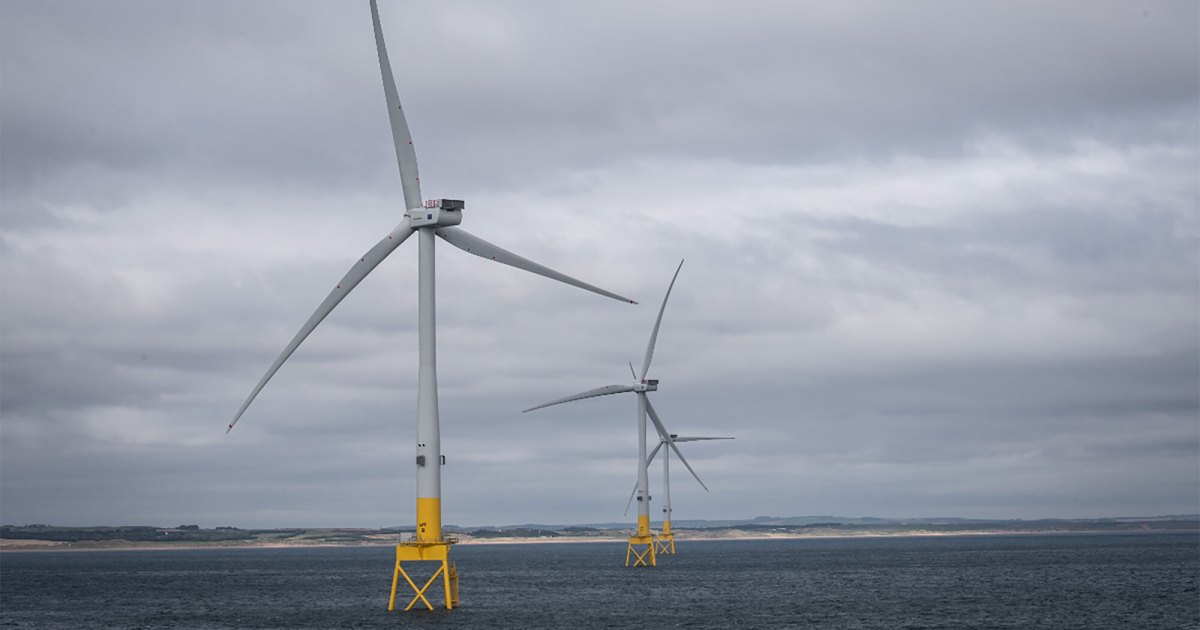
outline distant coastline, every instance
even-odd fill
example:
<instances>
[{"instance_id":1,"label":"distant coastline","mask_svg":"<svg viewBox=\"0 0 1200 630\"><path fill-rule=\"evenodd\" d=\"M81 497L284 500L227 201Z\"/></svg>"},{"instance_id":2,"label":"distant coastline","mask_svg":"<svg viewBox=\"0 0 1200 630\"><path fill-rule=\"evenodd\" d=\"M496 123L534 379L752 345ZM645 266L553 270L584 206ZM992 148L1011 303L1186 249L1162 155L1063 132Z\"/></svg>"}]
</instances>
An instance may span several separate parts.
<instances>
[{"instance_id":1,"label":"distant coastline","mask_svg":"<svg viewBox=\"0 0 1200 630\"><path fill-rule=\"evenodd\" d=\"M707 522L689 521L690 526L672 525L677 541L827 539L905 537L1133 533L1200 533L1200 515L1184 515L1163 517L1072 520L1016 520L990 521L958 519L912 519L908 520L854 519L817 521L814 517L782 519L763 517L749 521L704 526ZM59 527L37 524L0 526L0 552L37 552L102 550L156 550L392 546L411 537L412 533L403 529L316 528L244 529L229 527L203 529L193 525L170 527L138 526ZM447 536L464 545L503 544L552 544L625 541L631 528L603 526L514 526L447 530Z\"/></svg>"}]
</instances>

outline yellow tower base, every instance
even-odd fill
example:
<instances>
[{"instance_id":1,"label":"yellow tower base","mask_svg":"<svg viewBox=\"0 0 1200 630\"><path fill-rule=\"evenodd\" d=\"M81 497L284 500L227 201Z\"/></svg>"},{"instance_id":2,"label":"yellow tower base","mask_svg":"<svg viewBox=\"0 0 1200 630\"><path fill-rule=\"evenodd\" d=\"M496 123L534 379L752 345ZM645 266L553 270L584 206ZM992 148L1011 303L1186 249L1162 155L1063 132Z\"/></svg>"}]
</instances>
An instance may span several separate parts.
<instances>
[{"instance_id":1,"label":"yellow tower base","mask_svg":"<svg viewBox=\"0 0 1200 630\"><path fill-rule=\"evenodd\" d=\"M627 549L626 567L649 567L656 566L655 541L653 535L648 534L646 535L636 535L630 536Z\"/></svg>"},{"instance_id":2,"label":"yellow tower base","mask_svg":"<svg viewBox=\"0 0 1200 630\"><path fill-rule=\"evenodd\" d=\"M665 555L674 555L675 551L674 539L674 535L671 528L671 521L668 519L664 519L662 528L659 534L655 545L657 553Z\"/></svg>"},{"instance_id":3,"label":"yellow tower base","mask_svg":"<svg viewBox=\"0 0 1200 630\"><path fill-rule=\"evenodd\" d=\"M657 536L656 549L656 553L663 555L675 555L675 540L673 532L664 531Z\"/></svg>"},{"instance_id":4,"label":"yellow tower base","mask_svg":"<svg viewBox=\"0 0 1200 630\"><path fill-rule=\"evenodd\" d=\"M636 533L630 536L627 549L626 567L647 567L656 566L655 541L649 526L649 517L639 513Z\"/></svg>"},{"instance_id":5,"label":"yellow tower base","mask_svg":"<svg viewBox=\"0 0 1200 630\"><path fill-rule=\"evenodd\" d=\"M388 607L388 611L394 610L397 588L401 575L414 592L414 597L403 610L411 610L419 600L430 610L435 609L426 596L426 592L440 575L443 579L445 607L448 611L458 605L458 579L456 566L449 562L449 548L452 543L448 541L440 541L432 542L417 541L399 543L396 548L396 562ZM441 563L436 570L420 588L401 564L406 562Z\"/></svg>"}]
</instances>

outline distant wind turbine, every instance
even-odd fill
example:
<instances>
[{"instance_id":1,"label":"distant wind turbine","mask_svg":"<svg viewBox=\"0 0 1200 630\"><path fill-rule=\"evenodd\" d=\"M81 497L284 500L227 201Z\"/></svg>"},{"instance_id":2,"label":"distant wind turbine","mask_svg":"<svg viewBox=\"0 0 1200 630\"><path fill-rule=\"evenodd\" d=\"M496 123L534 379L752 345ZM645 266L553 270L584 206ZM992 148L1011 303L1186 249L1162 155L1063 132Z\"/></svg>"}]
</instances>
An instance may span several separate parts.
<instances>
[{"instance_id":1,"label":"distant wind turbine","mask_svg":"<svg viewBox=\"0 0 1200 630\"><path fill-rule=\"evenodd\" d=\"M437 392L435 314L435 236L466 252L546 277L624 302L637 303L632 300L578 280L505 250L456 227L461 222L464 203L459 200L441 199L422 202L415 149L400 102L387 54L375 0L369 1L385 96L404 197L405 215L399 224L356 262L294 336L257 384L228 425L227 432L231 430L269 380L326 316L379 264L414 232L418 234L418 314L419 336L418 411L416 450L416 472L417 492L415 540L398 544L389 610L393 609L398 579L402 574L417 594L406 609L411 609L419 600L432 609L424 593L439 575L443 576L447 610L457 602L457 572L448 562L449 545L454 541L443 538L441 522L441 456ZM422 588L418 588L400 564L407 561L440 561L441 566Z\"/></svg>"},{"instance_id":2,"label":"distant wind turbine","mask_svg":"<svg viewBox=\"0 0 1200 630\"><path fill-rule=\"evenodd\" d=\"M608 385L555 400L523 410L527 412L563 403L604 395L632 392L636 393L638 406L638 481L637 490L638 512L637 530L629 539L626 561L626 567L633 558L633 566L656 566L656 559L654 539L649 524L649 504L647 458L646 423L647 415L653 423L660 437L678 456L702 487L707 488L681 453L650 402L647 393L657 390L658 380L646 378L651 363L658 334L667 302L683 262L682 260L677 268L661 305L648 342L640 375L630 367L635 379L633 385Z\"/></svg>"},{"instance_id":3,"label":"distant wind turbine","mask_svg":"<svg viewBox=\"0 0 1200 630\"><path fill-rule=\"evenodd\" d=\"M656 554L675 555L675 547L674 534L671 528L672 509L671 505L669 473L670 450L664 451L663 468L663 527L657 538ZM732 437L691 437L679 436L672 434L669 438L676 443L683 442L735 439ZM647 469L661 449L667 444L667 440L660 437L660 442L649 454L646 464ZM627 515L628 510L637 491L636 483L628 501L625 512Z\"/></svg>"}]
</instances>

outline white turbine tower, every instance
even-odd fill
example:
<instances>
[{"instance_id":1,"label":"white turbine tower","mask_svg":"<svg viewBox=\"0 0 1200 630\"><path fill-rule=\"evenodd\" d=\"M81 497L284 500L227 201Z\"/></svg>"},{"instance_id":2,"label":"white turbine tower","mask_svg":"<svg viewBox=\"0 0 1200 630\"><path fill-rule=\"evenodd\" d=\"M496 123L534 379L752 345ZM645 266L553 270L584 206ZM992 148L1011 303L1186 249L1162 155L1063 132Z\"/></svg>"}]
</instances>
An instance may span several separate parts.
<instances>
[{"instance_id":1,"label":"white turbine tower","mask_svg":"<svg viewBox=\"0 0 1200 630\"><path fill-rule=\"evenodd\" d=\"M635 382L631 385L610 385L597 388L535 406L525 410L527 412L562 403L610 394L633 392L637 394L638 424L638 483L637 487L638 519L636 532L630 537L627 551L626 566L630 566L630 559L634 558L633 566L656 566L654 538L649 525L649 504L647 458L646 423L647 415L653 423L659 435L678 456L702 487L707 488L692 469L675 444L649 400L647 393L657 390L658 380L646 378L651 362L658 333L667 301L683 262L681 261L671 281L659 311L648 342L640 376L634 371Z\"/></svg>"},{"instance_id":2,"label":"white turbine tower","mask_svg":"<svg viewBox=\"0 0 1200 630\"><path fill-rule=\"evenodd\" d=\"M663 527L657 538L656 554L675 555L674 535L671 526L672 511L670 493L669 469L670 453L669 449L664 451L663 468ZM735 439L732 437L715 437L679 436L671 433L670 438L675 443L684 442ZM646 462L647 470L657 454L667 443L666 439L660 437L660 442L650 453ZM636 483L627 503L626 513L637 491Z\"/></svg>"},{"instance_id":3,"label":"white turbine tower","mask_svg":"<svg viewBox=\"0 0 1200 630\"><path fill-rule=\"evenodd\" d=\"M411 609L419 600L432 609L424 593L440 574L443 578L446 609L452 608L457 601L457 576L453 566L448 565L449 544L454 541L443 538L441 526L441 457L436 368L435 297L435 236L464 251L628 303L637 302L578 280L528 260L472 235L455 226L462 222L463 201L442 199L422 202L415 150L399 99L387 54L375 0L370 0L370 7L384 91L403 189L405 214L400 223L355 263L287 345L254 388L228 426L227 432L232 429L255 398L280 367L328 314L381 262L415 231L418 237L418 292L419 348L418 409L416 452L416 532L414 540L398 544L389 610L393 609L398 579L402 574L417 594L406 609ZM401 564L406 561L434 561L442 564L423 587L418 588Z\"/></svg>"}]
</instances>

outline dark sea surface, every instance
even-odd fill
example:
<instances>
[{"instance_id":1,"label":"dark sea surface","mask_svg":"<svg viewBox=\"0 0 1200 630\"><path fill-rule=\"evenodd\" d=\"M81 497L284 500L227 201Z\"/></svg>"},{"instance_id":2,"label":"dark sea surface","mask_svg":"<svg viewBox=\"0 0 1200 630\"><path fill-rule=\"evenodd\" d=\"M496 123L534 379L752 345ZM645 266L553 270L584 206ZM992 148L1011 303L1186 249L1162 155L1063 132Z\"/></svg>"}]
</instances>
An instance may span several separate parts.
<instances>
[{"instance_id":1,"label":"dark sea surface","mask_svg":"<svg viewBox=\"0 0 1200 630\"><path fill-rule=\"evenodd\" d=\"M623 543L584 543L456 546L451 552L460 572L461 607L453 611L386 612L395 552L387 547L0 553L0 628L434 628L493 629L580 628L814 628L947 629L978 628L1179 629L1200 628L1200 538L1195 533L1111 535L1044 535L748 541L680 541L677 556L661 558L656 569L625 569ZM408 600L400 590L396 608ZM440 589L432 603L441 605Z\"/></svg>"}]
</instances>

